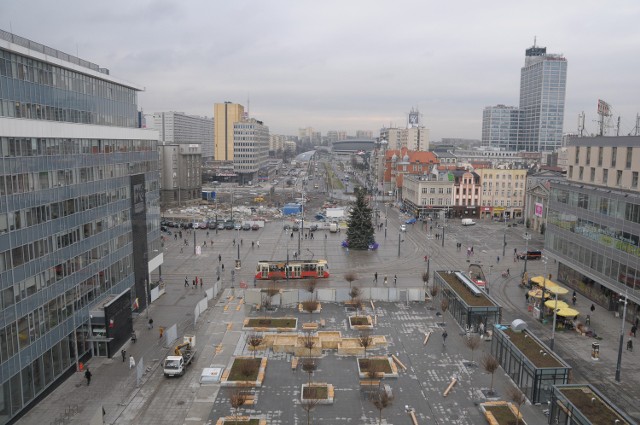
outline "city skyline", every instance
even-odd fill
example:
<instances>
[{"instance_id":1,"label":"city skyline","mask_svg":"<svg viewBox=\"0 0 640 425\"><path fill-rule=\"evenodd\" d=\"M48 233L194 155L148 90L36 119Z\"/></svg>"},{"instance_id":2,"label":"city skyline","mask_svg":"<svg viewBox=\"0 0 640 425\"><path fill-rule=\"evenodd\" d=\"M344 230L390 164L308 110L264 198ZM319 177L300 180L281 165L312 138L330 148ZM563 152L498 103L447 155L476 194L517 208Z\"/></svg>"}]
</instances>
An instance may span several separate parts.
<instances>
[{"instance_id":1,"label":"city skyline","mask_svg":"<svg viewBox=\"0 0 640 425\"><path fill-rule=\"evenodd\" d=\"M391 4L362 2L286 3L280 1L258 4L245 2L223 3L193 2L186 5L162 1L96 3L68 1L66 7L42 1L27 3L11 0L0 4L0 28L109 68L112 75L146 86L138 102L146 114L163 111L180 111L194 115L213 117L213 104L228 101L244 105L275 134L297 134L297 128L312 127L324 135L330 130L344 130L353 135L358 130L372 130L375 136L382 126L405 126L410 108L418 108L434 142L444 137L481 139L483 109L488 105L518 105L520 74L526 50L535 43L568 58L568 69L564 132L577 132L578 113L585 112L587 133L597 132L597 103L600 98L612 105L612 125L621 116L620 135L632 133L640 107L633 95L639 90L635 76L640 69L640 59L632 55L640 39L635 23L640 16L640 6L627 0L613 8L601 3L572 1L560 4L543 1L536 9L508 3L492 8L484 4L444 4L404 1Z\"/></svg>"}]
</instances>

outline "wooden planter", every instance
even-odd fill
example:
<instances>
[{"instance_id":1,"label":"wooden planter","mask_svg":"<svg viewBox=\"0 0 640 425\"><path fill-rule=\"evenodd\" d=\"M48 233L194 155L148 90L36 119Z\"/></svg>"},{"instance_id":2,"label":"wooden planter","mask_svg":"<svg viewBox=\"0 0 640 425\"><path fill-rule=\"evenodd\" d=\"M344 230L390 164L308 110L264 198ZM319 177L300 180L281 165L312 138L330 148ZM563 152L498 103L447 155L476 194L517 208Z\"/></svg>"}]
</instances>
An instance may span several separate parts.
<instances>
[{"instance_id":1,"label":"wooden planter","mask_svg":"<svg viewBox=\"0 0 640 425\"><path fill-rule=\"evenodd\" d=\"M349 325L351 329L356 330L369 330L373 329L373 324L371 316L365 316L359 315L361 316L349 316Z\"/></svg>"},{"instance_id":2,"label":"wooden planter","mask_svg":"<svg viewBox=\"0 0 640 425\"><path fill-rule=\"evenodd\" d=\"M258 369L256 379L254 380L243 380L229 379L234 366L238 360L253 360L253 357L238 357L234 358L230 367L225 370L222 376L221 381L221 386L228 387L261 387L264 380L266 370L267 362L267 357L259 357L255 359L260 360L260 365Z\"/></svg>"},{"instance_id":3,"label":"wooden planter","mask_svg":"<svg viewBox=\"0 0 640 425\"><path fill-rule=\"evenodd\" d=\"M334 389L333 385L326 383L313 383L309 384L302 384L301 393L301 401L309 400L310 398L304 398L305 389L312 388L326 388L326 398L312 398L312 400L316 400L318 404L324 404L326 405L333 404L334 400Z\"/></svg>"}]
</instances>

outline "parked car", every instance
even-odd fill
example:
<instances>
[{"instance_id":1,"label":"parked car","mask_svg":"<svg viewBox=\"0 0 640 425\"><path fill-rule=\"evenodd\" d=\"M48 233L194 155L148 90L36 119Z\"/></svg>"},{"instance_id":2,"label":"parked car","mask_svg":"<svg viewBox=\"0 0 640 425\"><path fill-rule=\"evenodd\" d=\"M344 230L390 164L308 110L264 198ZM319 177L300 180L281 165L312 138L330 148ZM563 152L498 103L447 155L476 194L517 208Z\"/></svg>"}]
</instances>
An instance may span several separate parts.
<instances>
[{"instance_id":1,"label":"parked car","mask_svg":"<svg viewBox=\"0 0 640 425\"><path fill-rule=\"evenodd\" d=\"M257 224L253 224L251 228L252 230L256 231L260 229L260 226Z\"/></svg>"},{"instance_id":2,"label":"parked car","mask_svg":"<svg viewBox=\"0 0 640 425\"><path fill-rule=\"evenodd\" d=\"M217 226L218 225L214 222L210 222L209 224L208 222L208 229L213 230L215 230Z\"/></svg>"},{"instance_id":3,"label":"parked car","mask_svg":"<svg viewBox=\"0 0 640 425\"><path fill-rule=\"evenodd\" d=\"M161 231L166 232L168 231L168 229L166 225L161 225Z\"/></svg>"},{"instance_id":4,"label":"parked car","mask_svg":"<svg viewBox=\"0 0 640 425\"><path fill-rule=\"evenodd\" d=\"M318 225L316 224L314 224L310 226L310 231L317 231L318 229Z\"/></svg>"},{"instance_id":5,"label":"parked car","mask_svg":"<svg viewBox=\"0 0 640 425\"><path fill-rule=\"evenodd\" d=\"M200 222L199 228L202 229L207 229L208 227L207 223L206 222L202 222L201 224Z\"/></svg>"},{"instance_id":6,"label":"parked car","mask_svg":"<svg viewBox=\"0 0 640 425\"><path fill-rule=\"evenodd\" d=\"M289 224L284 224L283 229L284 231L285 229L285 231L290 229L291 228Z\"/></svg>"},{"instance_id":7,"label":"parked car","mask_svg":"<svg viewBox=\"0 0 640 425\"><path fill-rule=\"evenodd\" d=\"M234 228L234 223L232 222L226 222L224 225L224 229L229 230L233 230Z\"/></svg>"},{"instance_id":8,"label":"parked car","mask_svg":"<svg viewBox=\"0 0 640 425\"><path fill-rule=\"evenodd\" d=\"M234 226L234 230L241 230L242 228L242 224L238 223L235 223Z\"/></svg>"},{"instance_id":9,"label":"parked car","mask_svg":"<svg viewBox=\"0 0 640 425\"><path fill-rule=\"evenodd\" d=\"M216 228L218 229L216 230L224 230L225 228L225 224L223 223L218 223Z\"/></svg>"},{"instance_id":10,"label":"parked car","mask_svg":"<svg viewBox=\"0 0 640 425\"><path fill-rule=\"evenodd\" d=\"M406 232L407 227L406 224L401 224L400 227L400 231L405 232Z\"/></svg>"},{"instance_id":11,"label":"parked car","mask_svg":"<svg viewBox=\"0 0 640 425\"><path fill-rule=\"evenodd\" d=\"M251 230L251 225L248 223L244 223L242 226L242 230L247 231Z\"/></svg>"},{"instance_id":12,"label":"parked car","mask_svg":"<svg viewBox=\"0 0 640 425\"><path fill-rule=\"evenodd\" d=\"M294 223L292 227L292 230L295 231L299 231L300 227L298 223Z\"/></svg>"},{"instance_id":13,"label":"parked car","mask_svg":"<svg viewBox=\"0 0 640 425\"><path fill-rule=\"evenodd\" d=\"M526 252L518 253L517 255L519 259L536 260L537 260L541 259L542 255L542 251L538 250L530 250Z\"/></svg>"}]
</instances>

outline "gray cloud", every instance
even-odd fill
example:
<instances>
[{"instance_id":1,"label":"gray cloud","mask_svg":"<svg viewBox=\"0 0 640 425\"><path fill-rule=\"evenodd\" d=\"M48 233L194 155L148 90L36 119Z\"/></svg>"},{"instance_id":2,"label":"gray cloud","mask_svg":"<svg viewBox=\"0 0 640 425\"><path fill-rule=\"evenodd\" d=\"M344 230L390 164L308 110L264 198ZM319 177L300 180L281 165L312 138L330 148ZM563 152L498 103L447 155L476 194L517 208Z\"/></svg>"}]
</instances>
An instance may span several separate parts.
<instances>
[{"instance_id":1,"label":"gray cloud","mask_svg":"<svg viewBox=\"0 0 640 425\"><path fill-rule=\"evenodd\" d=\"M480 138L482 108L496 104L518 105L520 68L524 63L524 50L532 45L534 36L552 53L563 53L569 60L565 131L575 131L578 113L586 111L588 129L595 131L596 103L599 97L611 103L615 115L621 115L622 134L632 131L638 110L640 32L637 28L640 6L631 0L622 1L614 7L594 0L562 2L543 0L531 5L508 1L472 2L328 0L324 2L272 0L268 2L195 0L183 2L165 0L90 2L77 0L45 1L3 0L0 4L0 28L48 45L108 67L113 75L147 87L138 100L145 111L178 110L193 114L212 116L213 103L227 100L244 103L251 97L251 113L269 125L272 132L295 134L298 127L311 126L319 130L377 130L385 124L403 125L409 108L418 106L434 140L450 137Z\"/></svg>"}]
</instances>

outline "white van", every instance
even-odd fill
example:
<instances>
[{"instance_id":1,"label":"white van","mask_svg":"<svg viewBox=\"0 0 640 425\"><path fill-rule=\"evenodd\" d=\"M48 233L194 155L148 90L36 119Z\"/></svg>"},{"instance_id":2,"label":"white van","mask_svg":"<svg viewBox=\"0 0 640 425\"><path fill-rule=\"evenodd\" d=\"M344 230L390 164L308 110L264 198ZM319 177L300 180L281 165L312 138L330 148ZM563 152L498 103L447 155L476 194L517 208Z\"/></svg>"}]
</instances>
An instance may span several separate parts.
<instances>
[{"instance_id":1,"label":"white van","mask_svg":"<svg viewBox=\"0 0 640 425\"><path fill-rule=\"evenodd\" d=\"M474 225L477 223L472 220L473 219L462 219L462 223L460 223L464 226L467 226Z\"/></svg>"},{"instance_id":2,"label":"white van","mask_svg":"<svg viewBox=\"0 0 640 425\"><path fill-rule=\"evenodd\" d=\"M330 222L329 231L332 233L336 233L338 230L338 223L334 222L332 222L331 224Z\"/></svg>"}]
</instances>

